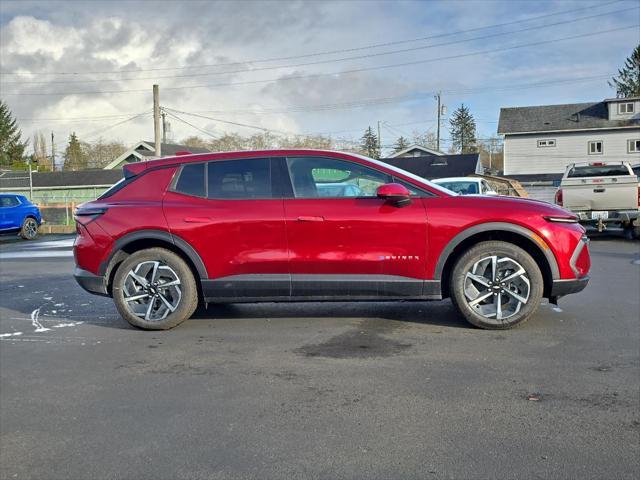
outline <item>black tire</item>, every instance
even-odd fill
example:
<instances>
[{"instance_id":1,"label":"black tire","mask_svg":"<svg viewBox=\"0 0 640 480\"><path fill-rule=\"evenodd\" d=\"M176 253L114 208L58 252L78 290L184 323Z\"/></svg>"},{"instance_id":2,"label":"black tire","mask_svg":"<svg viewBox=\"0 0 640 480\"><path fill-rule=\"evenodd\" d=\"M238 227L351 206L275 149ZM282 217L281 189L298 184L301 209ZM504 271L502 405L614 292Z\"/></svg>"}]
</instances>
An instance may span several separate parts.
<instances>
[{"instance_id":1,"label":"black tire","mask_svg":"<svg viewBox=\"0 0 640 480\"><path fill-rule=\"evenodd\" d=\"M35 218L31 217L26 217L23 222L21 227L20 234L21 237L26 240L32 240L36 238L38 234L38 224Z\"/></svg>"},{"instance_id":2,"label":"black tire","mask_svg":"<svg viewBox=\"0 0 640 480\"><path fill-rule=\"evenodd\" d=\"M464 318L470 323L480 328L499 330L512 328L525 322L538 308L543 294L544 284L540 269L534 259L523 249L510 243L499 241L486 241L475 245L461 255L454 265L450 279L450 295L453 303ZM520 268L525 272L506 284L500 282L500 276L507 278ZM492 276L492 257L496 257L497 282L488 278ZM498 299L500 299L500 313L504 318L498 320ZM526 303L515 299L514 293L521 299L526 299ZM478 298L487 296L486 299L478 302ZM477 263L476 274L472 271ZM486 277L478 272L487 272ZM480 276L483 280L478 281L475 279ZM473 307L474 300L478 303ZM505 273L500 273L501 267ZM494 318L492 312L496 310ZM479 282L485 280L485 284Z\"/></svg>"},{"instance_id":3,"label":"black tire","mask_svg":"<svg viewBox=\"0 0 640 480\"><path fill-rule=\"evenodd\" d=\"M113 298L120 315L132 325L139 328L151 330L164 330L173 328L191 317L198 304L198 292L197 285L191 270L184 260L171 251L161 248L152 248L135 252L120 264L114 278L113 287ZM162 287L163 283L169 283L174 276L180 281L176 287ZM141 280L134 280L130 275L130 271L147 281L147 287L142 287ZM145 298L128 302L124 299L127 291L130 297L147 295ZM174 304L175 310L171 311L161 302L162 298L170 304ZM150 282L154 277L153 266L158 261L156 281ZM146 313L149 318L141 317L134 312L134 308L142 313ZM167 312L164 318L150 318L157 313L159 317L162 312ZM145 268L150 268L149 273L144 273ZM150 301L155 303L149 307Z\"/></svg>"}]
</instances>

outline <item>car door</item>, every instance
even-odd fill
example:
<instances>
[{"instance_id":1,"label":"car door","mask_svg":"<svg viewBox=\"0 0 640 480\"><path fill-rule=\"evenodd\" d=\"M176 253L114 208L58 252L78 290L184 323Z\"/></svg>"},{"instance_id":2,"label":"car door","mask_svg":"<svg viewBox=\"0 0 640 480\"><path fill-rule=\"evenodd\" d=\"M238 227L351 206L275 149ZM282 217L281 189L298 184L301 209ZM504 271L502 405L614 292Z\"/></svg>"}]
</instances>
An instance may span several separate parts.
<instances>
[{"instance_id":1,"label":"car door","mask_svg":"<svg viewBox=\"0 0 640 480\"><path fill-rule=\"evenodd\" d=\"M285 199L284 204L293 297L333 298L418 297L423 294L427 240L427 223L424 205L418 197L405 207L399 207L375 196L378 186L394 181L391 175L353 161L324 157L299 156L286 158L282 164L292 184L292 198Z\"/></svg>"},{"instance_id":2,"label":"car door","mask_svg":"<svg viewBox=\"0 0 640 480\"><path fill-rule=\"evenodd\" d=\"M11 195L0 196L0 230L19 228L21 224L20 212L19 213L20 202L15 196Z\"/></svg>"},{"instance_id":3,"label":"car door","mask_svg":"<svg viewBox=\"0 0 640 480\"><path fill-rule=\"evenodd\" d=\"M272 174L272 161L268 158L252 158L248 159L217 160L206 163L190 163L182 166L163 200L163 209L172 233L189 243L201 257L208 273L208 278L202 281L204 297L215 299L245 299L271 297L290 297L290 281L282 196L278 190L278 181Z\"/></svg>"}]
</instances>

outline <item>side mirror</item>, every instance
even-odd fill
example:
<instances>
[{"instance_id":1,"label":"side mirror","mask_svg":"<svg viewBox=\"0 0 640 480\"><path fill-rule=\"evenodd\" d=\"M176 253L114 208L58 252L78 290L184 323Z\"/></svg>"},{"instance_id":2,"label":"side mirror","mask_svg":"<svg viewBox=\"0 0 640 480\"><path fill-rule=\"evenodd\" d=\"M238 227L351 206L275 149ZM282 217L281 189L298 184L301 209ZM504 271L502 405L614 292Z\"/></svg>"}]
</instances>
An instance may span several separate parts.
<instances>
[{"instance_id":1,"label":"side mirror","mask_svg":"<svg viewBox=\"0 0 640 480\"><path fill-rule=\"evenodd\" d=\"M397 183L389 183L379 186L376 192L377 197L393 203L396 207L402 207L411 204L410 191L404 186Z\"/></svg>"}]
</instances>

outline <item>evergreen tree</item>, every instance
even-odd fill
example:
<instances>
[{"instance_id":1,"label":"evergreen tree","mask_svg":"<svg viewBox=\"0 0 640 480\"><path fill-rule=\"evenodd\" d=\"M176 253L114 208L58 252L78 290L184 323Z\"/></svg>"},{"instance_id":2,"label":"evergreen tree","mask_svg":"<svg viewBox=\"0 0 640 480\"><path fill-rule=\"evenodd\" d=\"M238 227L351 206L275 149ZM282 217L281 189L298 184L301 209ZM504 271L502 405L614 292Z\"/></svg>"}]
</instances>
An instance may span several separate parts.
<instances>
[{"instance_id":1,"label":"evergreen tree","mask_svg":"<svg viewBox=\"0 0 640 480\"><path fill-rule=\"evenodd\" d=\"M87 158L83 151L80 143L75 132L70 135L69 143L66 148L64 156L64 170L81 170L87 168Z\"/></svg>"},{"instance_id":2,"label":"evergreen tree","mask_svg":"<svg viewBox=\"0 0 640 480\"><path fill-rule=\"evenodd\" d=\"M396 153L405 149L409 147L409 143L407 139L402 136L400 136L394 145L394 152Z\"/></svg>"},{"instance_id":3,"label":"evergreen tree","mask_svg":"<svg viewBox=\"0 0 640 480\"><path fill-rule=\"evenodd\" d=\"M378 144L378 138L373 131L371 127L368 127L361 139L361 143L360 146L365 155L375 159L380 159L380 150Z\"/></svg>"},{"instance_id":4,"label":"evergreen tree","mask_svg":"<svg viewBox=\"0 0 640 480\"><path fill-rule=\"evenodd\" d=\"M21 142L21 132L7 105L0 100L0 168L9 168L11 167L22 168L26 165L24 162L24 151L28 142Z\"/></svg>"},{"instance_id":5,"label":"evergreen tree","mask_svg":"<svg viewBox=\"0 0 640 480\"><path fill-rule=\"evenodd\" d=\"M609 86L616 89L616 96L619 98L624 98L636 96L640 96L640 45L638 45L627 59L622 69L618 69L618 76L612 78L612 80L608 82Z\"/></svg>"},{"instance_id":6,"label":"evergreen tree","mask_svg":"<svg viewBox=\"0 0 640 480\"><path fill-rule=\"evenodd\" d=\"M464 153L472 153L476 151L476 126L475 121L468 108L463 105L455 111L450 120L450 131L452 143L455 150Z\"/></svg>"}]
</instances>

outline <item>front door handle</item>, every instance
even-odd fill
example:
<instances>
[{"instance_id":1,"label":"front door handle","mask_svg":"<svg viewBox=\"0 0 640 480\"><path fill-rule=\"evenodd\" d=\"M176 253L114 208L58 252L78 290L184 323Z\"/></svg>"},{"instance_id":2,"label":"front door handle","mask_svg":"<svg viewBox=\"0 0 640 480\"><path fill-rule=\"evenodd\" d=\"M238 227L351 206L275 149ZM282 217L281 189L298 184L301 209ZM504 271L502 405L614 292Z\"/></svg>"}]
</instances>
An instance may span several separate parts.
<instances>
[{"instance_id":1,"label":"front door handle","mask_svg":"<svg viewBox=\"0 0 640 480\"><path fill-rule=\"evenodd\" d=\"M322 216L299 216L296 220L303 222L320 222L324 221L324 217Z\"/></svg>"},{"instance_id":2,"label":"front door handle","mask_svg":"<svg viewBox=\"0 0 640 480\"><path fill-rule=\"evenodd\" d=\"M186 217L182 220L187 223L209 223L212 219L208 217Z\"/></svg>"}]
</instances>

